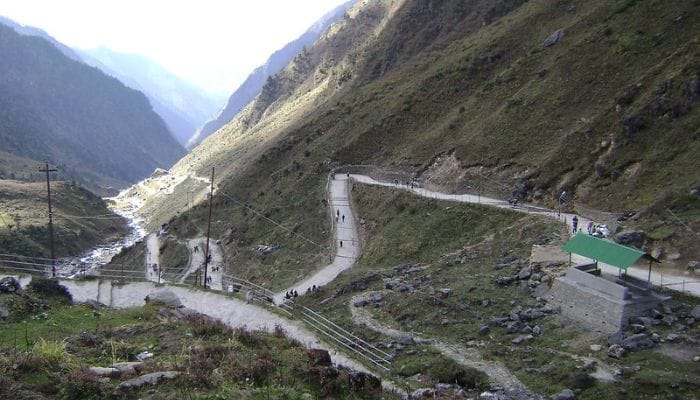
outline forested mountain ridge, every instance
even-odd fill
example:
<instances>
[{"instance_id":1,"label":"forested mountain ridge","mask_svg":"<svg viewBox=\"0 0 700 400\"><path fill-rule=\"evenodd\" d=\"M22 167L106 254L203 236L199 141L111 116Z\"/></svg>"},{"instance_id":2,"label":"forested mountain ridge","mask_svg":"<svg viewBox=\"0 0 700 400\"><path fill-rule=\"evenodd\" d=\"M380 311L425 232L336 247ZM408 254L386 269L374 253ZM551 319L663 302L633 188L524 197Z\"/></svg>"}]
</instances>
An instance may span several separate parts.
<instances>
[{"instance_id":1,"label":"forested mountain ridge","mask_svg":"<svg viewBox=\"0 0 700 400\"><path fill-rule=\"evenodd\" d=\"M223 103L223 97L207 94L201 89L181 79L154 62L140 55L120 53L104 48L97 48L88 50L81 50L80 53L85 62L100 69L107 74L118 79L130 88L143 92L149 99L155 112L161 116L171 132L181 145L185 145L195 133L197 129L213 116Z\"/></svg>"},{"instance_id":2,"label":"forested mountain ridge","mask_svg":"<svg viewBox=\"0 0 700 400\"><path fill-rule=\"evenodd\" d=\"M184 154L184 149L176 142L159 116L154 113L147 99L142 93L126 87L119 81L94 68L69 58L43 38L18 34L10 27L0 24L0 152L4 161L0 165L0 177L33 180L37 164L31 161L45 162L59 166L61 178L76 180L96 190L105 192L107 187L119 188L145 177L157 167L168 167Z\"/></svg>"}]
</instances>

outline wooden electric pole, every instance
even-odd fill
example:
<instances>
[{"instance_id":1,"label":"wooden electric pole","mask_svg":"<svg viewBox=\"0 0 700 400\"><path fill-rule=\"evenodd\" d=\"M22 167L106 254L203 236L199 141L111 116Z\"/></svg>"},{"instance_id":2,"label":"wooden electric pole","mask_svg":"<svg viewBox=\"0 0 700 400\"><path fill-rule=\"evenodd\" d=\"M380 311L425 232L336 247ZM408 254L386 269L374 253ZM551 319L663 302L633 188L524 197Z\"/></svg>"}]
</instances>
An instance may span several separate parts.
<instances>
[{"instance_id":1,"label":"wooden electric pole","mask_svg":"<svg viewBox=\"0 0 700 400\"><path fill-rule=\"evenodd\" d=\"M47 162L44 169L40 169L39 172L45 172L46 174L47 191L48 213L49 220L48 224L49 240L49 244L50 254L52 269L52 277L56 276L55 254L54 245L53 231L52 214L51 195L50 186L50 178L49 173L58 171L55 169L50 169Z\"/></svg>"},{"instance_id":2,"label":"wooden electric pole","mask_svg":"<svg viewBox=\"0 0 700 400\"><path fill-rule=\"evenodd\" d=\"M206 240L205 260L204 265L204 286L206 289L208 282L207 283L208 276L208 265L210 254L210 233L211 223L212 209L213 195L214 173L214 167L212 167L211 180L211 184L209 200L209 209L208 224Z\"/></svg>"}]
</instances>

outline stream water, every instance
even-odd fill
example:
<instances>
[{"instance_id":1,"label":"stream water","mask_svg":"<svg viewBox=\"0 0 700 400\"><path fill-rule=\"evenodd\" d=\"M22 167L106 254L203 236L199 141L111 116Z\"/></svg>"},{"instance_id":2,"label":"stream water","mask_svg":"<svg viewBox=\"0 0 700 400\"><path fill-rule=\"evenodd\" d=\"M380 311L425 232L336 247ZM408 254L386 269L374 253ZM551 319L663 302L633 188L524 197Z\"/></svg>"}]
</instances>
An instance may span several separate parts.
<instances>
[{"instance_id":1,"label":"stream water","mask_svg":"<svg viewBox=\"0 0 700 400\"><path fill-rule=\"evenodd\" d=\"M101 244L94 247L77 256L58 260L56 269L57 275L64 277L73 277L79 273L91 271L110 262L123 248L131 246L144 238L147 233L144 227L144 222L142 218L137 218L135 213L141 205L138 199L131 197L123 196L126 192L122 192L118 196L104 199L108 202L108 206L113 212L128 220L129 232L117 240L106 244Z\"/></svg>"}]
</instances>

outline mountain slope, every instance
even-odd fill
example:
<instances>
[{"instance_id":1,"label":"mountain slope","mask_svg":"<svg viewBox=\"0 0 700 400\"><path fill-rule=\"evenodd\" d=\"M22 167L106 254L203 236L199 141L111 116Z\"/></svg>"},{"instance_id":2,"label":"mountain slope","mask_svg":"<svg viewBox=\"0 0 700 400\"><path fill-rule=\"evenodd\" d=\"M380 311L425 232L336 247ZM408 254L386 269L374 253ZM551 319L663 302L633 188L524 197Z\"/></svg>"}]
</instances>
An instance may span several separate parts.
<instances>
[{"instance_id":1,"label":"mountain slope","mask_svg":"<svg viewBox=\"0 0 700 400\"><path fill-rule=\"evenodd\" d=\"M100 69L107 74L117 78L129 87L143 92L149 99L155 112L159 114L180 144L184 146L194 134L197 128L214 115L224 100L206 93L200 89L184 81L161 66L146 58L135 54L118 53L105 48L79 51L87 63Z\"/></svg>"},{"instance_id":2,"label":"mountain slope","mask_svg":"<svg viewBox=\"0 0 700 400\"><path fill-rule=\"evenodd\" d=\"M634 1L586 2L464 1L439 2L364 2L351 9L343 20L265 84L259 96L236 117L174 166L173 173L207 176L215 165L219 190L254 205L272 219L317 242L327 243L323 205L325 176L333 166L369 164L419 178L426 184L441 190L485 192L503 198L515 197L554 208L561 207L611 224L611 228L644 230L640 245L677 264L700 257L693 233L700 229L698 153L700 83L697 45L699 6L685 1ZM218 232L242 243L284 241L290 248L263 261L275 266L318 254L318 249L300 243L246 213L232 214L230 201L219 196L219 205L227 209ZM169 199L160 198L145 209L157 221L168 221L185 202L183 191ZM559 30L558 41L545 44L546 39ZM168 212L155 207L173 201Z\"/></svg>"},{"instance_id":3,"label":"mountain slope","mask_svg":"<svg viewBox=\"0 0 700 400\"><path fill-rule=\"evenodd\" d=\"M143 94L128 88L96 69L68 58L43 38L19 35L11 28L0 24L0 151L5 159L46 161L59 167L60 173L57 177L81 181L97 189L109 186L122 187L147 175L157 167L168 167L184 153L184 149L173 139L162 120L153 111ZM2 176L14 175L18 178L35 178L26 170L35 171L36 164L3 164Z\"/></svg>"},{"instance_id":4,"label":"mountain slope","mask_svg":"<svg viewBox=\"0 0 700 400\"><path fill-rule=\"evenodd\" d=\"M200 127L187 144L187 148L192 148L227 123L258 95L269 77L274 75L284 68L287 64L307 46L313 44L324 31L332 24L340 19L344 13L356 0L351 0L339 6L324 16L299 37L271 55L263 66L256 68L246 79L243 83L229 98L224 108L220 110L217 116Z\"/></svg>"}]
</instances>

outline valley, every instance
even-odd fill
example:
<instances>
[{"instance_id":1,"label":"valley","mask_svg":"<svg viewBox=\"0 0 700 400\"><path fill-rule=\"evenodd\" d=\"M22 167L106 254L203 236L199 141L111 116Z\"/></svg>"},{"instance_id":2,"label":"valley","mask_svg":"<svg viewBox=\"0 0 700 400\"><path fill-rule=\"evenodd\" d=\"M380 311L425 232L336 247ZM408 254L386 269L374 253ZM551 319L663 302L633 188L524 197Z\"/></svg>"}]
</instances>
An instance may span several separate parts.
<instances>
[{"instance_id":1,"label":"valley","mask_svg":"<svg viewBox=\"0 0 700 400\"><path fill-rule=\"evenodd\" d=\"M15 338L0 336L0 372L7 372L7 387L60 399L71 373L131 361L144 352L156 355L143 371L174 376L148 388L121 391L129 374L78 376L95 396L139 398L377 398L584 399L693 398L700 388L700 245L700 163L700 78L698 42L700 5L683 0L545 1L508 0L440 1L374 0L342 5L315 38L283 62L270 56L276 70L264 79L255 74L255 95L245 82L229 100L231 104L187 141L191 120L174 140L172 123L157 116L147 97L64 59L57 60L75 85L60 85L48 77L46 66L28 71L3 62L5 93L18 93L19 103L0 93L0 179L0 206L0 263L7 294L0 293L0 312ZM29 167L46 154L57 167L55 223L59 258L69 259L90 249L104 260L83 259L84 273L46 281L37 276L49 266L43 177ZM42 336L25 333L21 351L16 350L21 329L30 323L40 332L61 332L51 339L84 358L63 367L38 366ZM89 308L80 324L113 348L100 347L101 355L84 354L73 345L83 333L62 327L79 308ZM53 60L57 52L34 40L7 34L0 41L14 55ZM83 86L81 75L108 91L104 98ZM34 76L49 80L50 96L31 84ZM39 298L65 289L72 301ZM84 94L72 109L59 99L77 95ZM562 248L582 237L584 241L569 254ZM101 312L115 320L100 328ZM139 228L126 240L129 220ZM204 100L193 96L192 115ZM119 195L102 200L81 186L103 195ZM94 246L108 243L115 255ZM249 359L232 359L237 348ZM163 323L178 327L166 336ZM60 389L51 389L46 381L60 382Z\"/></svg>"}]
</instances>

